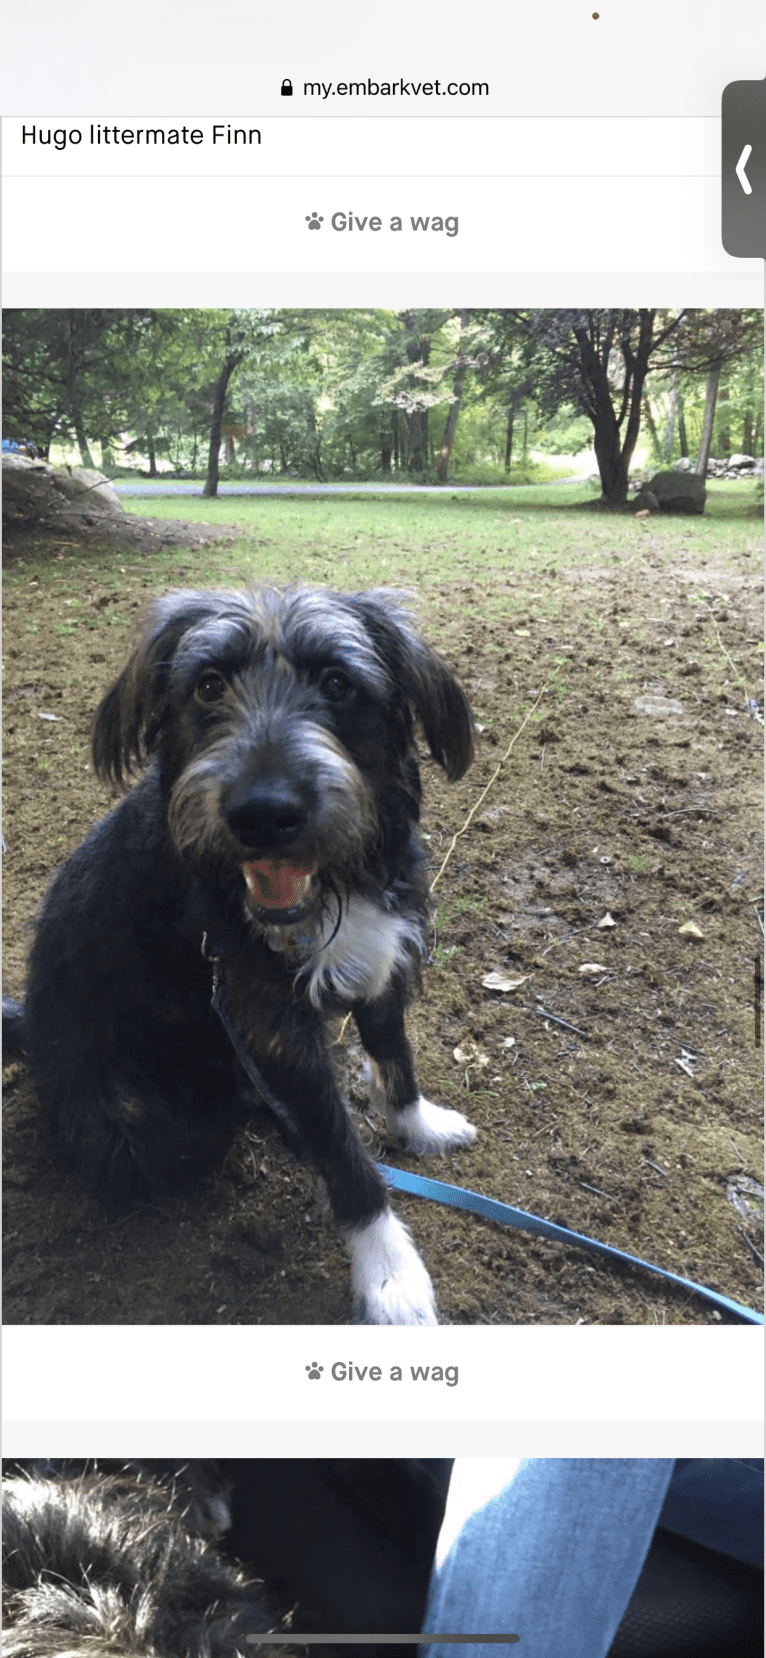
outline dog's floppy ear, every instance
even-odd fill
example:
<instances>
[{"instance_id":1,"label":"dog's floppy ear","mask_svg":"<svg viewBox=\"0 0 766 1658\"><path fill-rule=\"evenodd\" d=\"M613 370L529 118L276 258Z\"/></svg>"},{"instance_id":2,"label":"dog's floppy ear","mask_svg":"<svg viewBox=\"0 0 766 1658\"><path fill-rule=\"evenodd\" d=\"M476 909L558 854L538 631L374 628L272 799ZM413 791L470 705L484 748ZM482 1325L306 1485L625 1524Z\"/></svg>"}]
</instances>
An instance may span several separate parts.
<instances>
[{"instance_id":1,"label":"dog's floppy ear","mask_svg":"<svg viewBox=\"0 0 766 1658\"><path fill-rule=\"evenodd\" d=\"M174 654L181 639L187 631L216 612L218 601L214 593L174 592L157 601L150 608L143 636L123 671L103 699L96 712L92 738L92 752L95 769L101 779L121 784L146 761L161 724L166 702L167 684Z\"/></svg>"},{"instance_id":2,"label":"dog's floppy ear","mask_svg":"<svg viewBox=\"0 0 766 1658\"><path fill-rule=\"evenodd\" d=\"M443 768L450 782L461 778L467 770L474 756L474 721L469 703L461 687L438 653L415 636L415 650L410 652L405 660L406 684L413 709L420 721L432 756Z\"/></svg>"},{"instance_id":3,"label":"dog's floppy ear","mask_svg":"<svg viewBox=\"0 0 766 1658\"><path fill-rule=\"evenodd\" d=\"M474 756L474 721L469 703L461 687L439 654L421 639L389 596L381 592L366 596L361 603L367 625L388 665L395 683L400 687L413 713L420 722L432 757L441 765L451 782L464 775Z\"/></svg>"}]
</instances>

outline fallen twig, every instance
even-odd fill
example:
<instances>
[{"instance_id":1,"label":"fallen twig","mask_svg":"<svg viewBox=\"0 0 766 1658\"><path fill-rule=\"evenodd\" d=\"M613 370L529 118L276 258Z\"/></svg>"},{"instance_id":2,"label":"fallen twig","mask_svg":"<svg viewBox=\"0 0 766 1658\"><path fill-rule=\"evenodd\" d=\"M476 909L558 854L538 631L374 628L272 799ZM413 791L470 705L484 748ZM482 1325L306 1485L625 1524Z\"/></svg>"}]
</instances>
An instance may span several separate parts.
<instances>
[{"instance_id":1,"label":"fallen twig","mask_svg":"<svg viewBox=\"0 0 766 1658\"><path fill-rule=\"evenodd\" d=\"M742 1237L754 1256L762 1266L764 1264L764 1257L756 1248L742 1227L737 1226L736 1230Z\"/></svg>"},{"instance_id":2,"label":"fallen twig","mask_svg":"<svg viewBox=\"0 0 766 1658\"><path fill-rule=\"evenodd\" d=\"M741 678L740 672L723 643L716 623L712 611L709 611L710 618L721 650L729 662L735 674Z\"/></svg>"},{"instance_id":3,"label":"fallen twig","mask_svg":"<svg viewBox=\"0 0 766 1658\"><path fill-rule=\"evenodd\" d=\"M583 1180L579 1180L578 1183L585 1189L597 1195L603 1196L605 1198L609 1201L615 1201L613 1196L591 1185Z\"/></svg>"},{"instance_id":4,"label":"fallen twig","mask_svg":"<svg viewBox=\"0 0 766 1658\"><path fill-rule=\"evenodd\" d=\"M573 929L562 938L554 940L552 944L542 951L543 956L550 952L554 948L559 947L569 940L571 937L594 930L592 924L578 929Z\"/></svg>"},{"instance_id":5,"label":"fallen twig","mask_svg":"<svg viewBox=\"0 0 766 1658\"><path fill-rule=\"evenodd\" d=\"M542 1016L549 1019L553 1022L581 1036L585 1039L589 1039L587 1033L566 1020L553 1014L549 1011L538 1005L537 1012Z\"/></svg>"},{"instance_id":6,"label":"fallen twig","mask_svg":"<svg viewBox=\"0 0 766 1658\"><path fill-rule=\"evenodd\" d=\"M533 705L528 711L514 735L485 787L474 804L461 828L454 835L440 867L431 884L430 889L432 893L443 873L451 857L459 838L465 833L473 817L496 780L516 741L538 707L548 687L543 686Z\"/></svg>"}]
</instances>

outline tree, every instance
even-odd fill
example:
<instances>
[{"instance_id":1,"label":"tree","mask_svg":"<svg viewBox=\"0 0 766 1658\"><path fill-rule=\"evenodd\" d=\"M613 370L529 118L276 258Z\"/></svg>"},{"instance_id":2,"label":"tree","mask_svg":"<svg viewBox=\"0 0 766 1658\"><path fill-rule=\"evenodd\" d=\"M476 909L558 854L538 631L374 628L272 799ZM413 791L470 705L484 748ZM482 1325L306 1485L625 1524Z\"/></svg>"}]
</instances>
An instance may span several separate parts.
<instances>
[{"instance_id":1,"label":"tree","mask_svg":"<svg viewBox=\"0 0 766 1658\"><path fill-rule=\"evenodd\" d=\"M210 352L219 357L218 372L211 388L210 425L207 472L203 492L204 497L213 497L217 494L223 421L229 384L237 369L248 358L256 361L269 351L281 327L277 314L264 311L238 310L227 313L207 312L207 342Z\"/></svg>"},{"instance_id":2,"label":"tree","mask_svg":"<svg viewBox=\"0 0 766 1658\"><path fill-rule=\"evenodd\" d=\"M542 375L537 382L537 393L543 412L553 412L562 399L572 401L591 421L604 503L617 506L626 501L630 466L640 429L642 396L651 361L680 326L685 314L642 310L569 311L528 313L526 325L543 351Z\"/></svg>"},{"instance_id":3,"label":"tree","mask_svg":"<svg viewBox=\"0 0 766 1658\"><path fill-rule=\"evenodd\" d=\"M458 355L455 365L455 377L453 385L453 393L449 408L441 444L437 455L436 472L439 483L446 483L448 467L463 395L465 381L469 360L461 350ZM466 309L460 312L460 321L461 337L466 333L469 321L469 314Z\"/></svg>"},{"instance_id":4,"label":"tree","mask_svg":"<svg viewBox=\"0 0 766 1658\"><path fill-rule=\"evenodd\" d=\"M244 345L234 345L232 338L215 384L211 412L207 473L202 496L209 497L216 497L219 481L219 466L223 418L226 396L231 376L242 361L245 355Z\"/></svg>"},{"instance_id":5,"label":"tree","mask_svg":"<svg viewBox=\"0 0 766 1658\"><path fill-rule=\"evenodd\" d=\"M667 369L673 378L681 370L686 381L694 384L704 373L706 381L704 411L695 474L705 477L712 445L717 399L723 376L737 364L752 368L754 360L762 365L763 332L762 314L754 310L721 308L713 310L695 310L682 313L679 326L658 356L657 367ZM728 432L724 439L724 448L729 452ZM727 385L727 403L730 390Z\"/></svg>"},{"instance_id":6,"label":"tree","mask_svg":"<svg viewBox=\"0 0 766 1658\"><path fill-rule=\"evenodd\" d=\"M119 399L114 396L117 376L115 367L133 312L62 308L58 310L6 311L4 318L4 419L7 431L30 438L46 458L54 438L77 441L83 466L94 466L88 440L95 435L115 436L119 428Z\"/></svg>"}]
</instances>

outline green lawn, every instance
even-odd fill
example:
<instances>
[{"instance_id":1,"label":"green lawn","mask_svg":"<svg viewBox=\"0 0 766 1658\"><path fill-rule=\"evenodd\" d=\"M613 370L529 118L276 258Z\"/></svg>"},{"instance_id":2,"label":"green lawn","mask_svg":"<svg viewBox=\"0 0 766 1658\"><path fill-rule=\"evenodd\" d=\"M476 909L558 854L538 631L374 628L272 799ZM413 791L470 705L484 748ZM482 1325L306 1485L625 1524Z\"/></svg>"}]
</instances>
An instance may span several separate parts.
<instances>
[{"instance_id":1,"label":"green lawn","mask_svg":"<svg viewBox=\"0 0 766 1658\"><path fill-rule=\"evenodd\" d=\"M459 584L470 612L470 582L481 583L476 602L493 607L492 580L501 579L534 593L536 581L570 567L595 569L617 562L637 566L647 558L660 564L680 557L723 562L762 558L762 526L754 483L711 483L705 516L637 519L630 514L585 510L594 495L587 485L519 487L468 495L403 496L389 490L378 495L318 497L196 497L124 498L125 511L138 516L234 525L241 529L241 538L188 552L165 548L143 557L128 550L75 549L70 543L52 560L48 548L11 564L6 580L11 589L17 580L67 578L67 584L119 581L120 575L140 564L144 584L157 592L170 586L236 582L240 580L306 581L357 589L378 585L430 588L444 584Z\"/></svg>"}]
</instances>

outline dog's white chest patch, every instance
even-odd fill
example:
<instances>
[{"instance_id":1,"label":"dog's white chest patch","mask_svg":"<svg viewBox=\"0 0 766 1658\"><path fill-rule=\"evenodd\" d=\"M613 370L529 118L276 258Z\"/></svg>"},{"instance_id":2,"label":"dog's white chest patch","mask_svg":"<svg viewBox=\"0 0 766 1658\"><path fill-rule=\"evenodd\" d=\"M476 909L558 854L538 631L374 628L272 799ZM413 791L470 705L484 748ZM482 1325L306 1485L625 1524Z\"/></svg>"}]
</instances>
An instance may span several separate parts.
<instances>
[{"instance_id":1,"label":"dog's white chest patch","mask_svg":"<svg viewBox=\"0 0 766 1658\"><path fill-rule=\"evenodd\" d=\"M322 936L298 974L299 981L307 980L309 999L318 1007L326 993L334 993L346 1001L374 1001L383 993L393 972L422 950L421 930L417 918L391 914L362 896L352 895L344 909L340 925L335 935L329 918L323 922Z\"/></svg>"}]
</instances>

